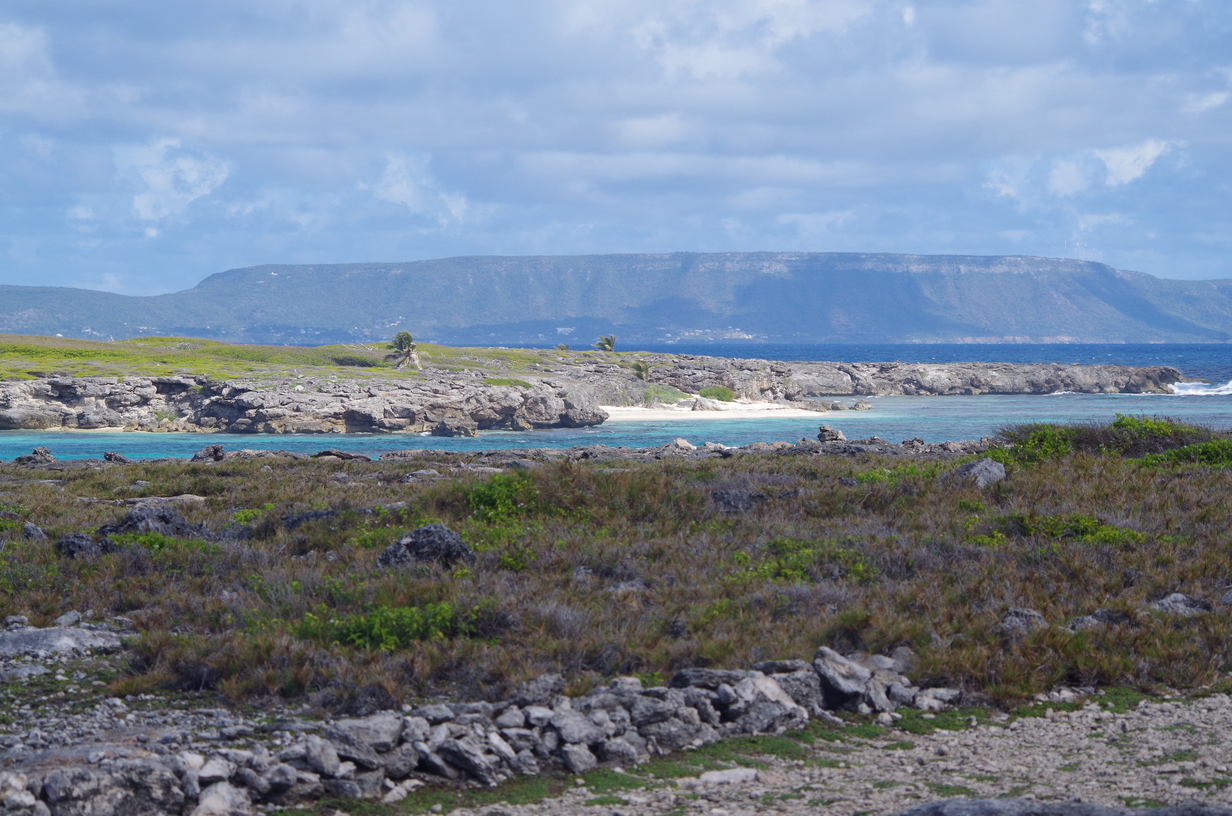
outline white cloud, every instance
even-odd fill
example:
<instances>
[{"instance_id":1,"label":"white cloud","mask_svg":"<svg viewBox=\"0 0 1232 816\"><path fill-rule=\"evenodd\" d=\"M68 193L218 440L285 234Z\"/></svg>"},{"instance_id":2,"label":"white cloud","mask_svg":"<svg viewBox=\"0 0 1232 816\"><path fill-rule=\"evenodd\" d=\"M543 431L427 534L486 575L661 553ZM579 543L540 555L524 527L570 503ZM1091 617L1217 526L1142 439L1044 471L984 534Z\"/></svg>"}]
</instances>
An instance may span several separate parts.
<instances>
[{"instance_id":1,"label":"white cloud","mask_svg":"<svg viewBox=\"0 0 1232 816\"><path fill-rule=\"evenodd\" d=\"M386 156L386 165L383 176L372 188L373 194L379 199L404 206L413 213L435 219L443 226L451 222L460 222L465 220L470 204L464 194L441 190L430 169L430 157L424 155L410 156L400 153L391 153Z\"/></svg>"},{"instance_id":2,"label":"white cloud","mask_svg":"<svg viewBox=\"0 0 1232 816\"><path fill-rule=\"evenodd\" d=\"M1203 112L1223 105L1232 95L1229 91L1220 91L1201 94L1189 94L1185 98L1180 109L1186 113L1194 114Z\"/></svg>"},{"instance_id":3,"label":"white cloud","mask_svg":"<svg viewBox=\"0 0 1232 816\"><path fill-rule=\"evenodd\" d=\"M668 0L659 11L633 30L636 40L643 49L655 54L668 78L689 77L706 80L731 80L773 72L782 67L775 53L784 44L825 32L843 33L853 22L869 13L870 6L852 0Z\"/></svg>"},{"instance_id":4,"label":"white cloud","mask_svg":"<svg viewBox=\"0 0 1232 816\"><path fill-rule=\"evenodd\" d=\"M675 144L683 140L688 135L688 127L680 114L673 112L653 116L629 118L617 123L618 134L622 142L634 148L659 148Z\"/></svg>"},{"instance_id":5,"label":"white cloud","mask_svg":"<svg viewBox=\"0 0 1232 816\"><path fill-rule=\"evenodd\" d=\"M854 213L847 210L816 213L794 213L779 215L776 220L779 224L795 226L800 238L806 239L826 236L831 234L838 228L855 217Z\"/></svg>"},{"instance_id":6,"label":"white cloud","mask_svg":"<svg viewBox=\"0 0 1232 816\"><path fill-rule=\"evenodd\" d=\"M21 115L38 120L61 122L73 120L83 114L84 92L58 78L51 58L46 31L40 27L32 27L11 23L0 23L0 113Z\"/></svg>"},{"instance_id":7,"label":"white cloud","mask_svg":"<svg viewBox=\"0 0 1232 816\"><path fill-rule=\"evenodd\" d=\"M1078 161L1057 159L1054 163L1048 177L1048 188L1055 196L1068 197L1087 189L1089 183L1084 169Z\"/></svg>"},{"instance_id":8,"label":"white cloud","mask_svg":"<svg viewBox=\"0 0 1232 816\"><path fill-rule=\"evenodd\" d=\"M1169 150L1171 143L1166 140L1150 138L1139 144L1104 150L1095 150L1093 154L1102 161L1107 169L1106 183L1110 186L1126 184L1139 178L1152 166L1159 157Z\"/></svg>"},{"instance_id":9,"label":"white cloud","mask_svg":"<svg viewBox=\"0 0 1232 816\"><path fill-rule=\"evenodd\" d=\"M114 149L115 160L122 173L134 178L144 189L133 197L132 204L137 216L143 220L158 220L184 211L190 203L212 192L228 178L229 169L226 163L212 156L183 149L179 139L161 139L144 146L133 146Z\"/></svg>"}]
</instances>

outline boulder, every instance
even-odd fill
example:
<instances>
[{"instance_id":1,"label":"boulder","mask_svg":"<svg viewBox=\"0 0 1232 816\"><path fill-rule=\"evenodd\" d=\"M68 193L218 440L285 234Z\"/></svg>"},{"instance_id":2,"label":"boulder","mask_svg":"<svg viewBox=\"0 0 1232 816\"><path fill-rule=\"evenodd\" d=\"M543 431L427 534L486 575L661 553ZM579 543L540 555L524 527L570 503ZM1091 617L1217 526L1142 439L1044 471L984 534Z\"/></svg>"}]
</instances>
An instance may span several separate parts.
<instances>
[{"instance_id":1,"label":"boulder","mask_svg":"<svg viewBox=\"0 0 1232 816\"><path fill-rule=\"evenodd\" d=\"M713 690L724 684L735 686L746 677L747 672L741 671L708 669L708 668L695 668L681 669L672 677L668 684L669 688L701 687Z\"/></svg>"},{"instance_id":2,"label":"boulder","mask_svg":"<svg viewBox=\"0 0 1232 816\"><path fill-rule=\"evenodd\" d=\"M818 649L814 656L813 667L819 677L828 702L832 696L841 701L851 696L863 695L866 683L873 676L869 670L846 658L829 648L823 646Z\"/></svg>"},{"instance_id":3,"label":"boulder","mask_svg":"<svg viewBox=\"0 0 1232 816\"><path fill-rule=\"evenodd\" d=\"M818 716L824 709L824 697L819 675L803 661L790 661L800 663L807 668L786 672L764 672L772 677L794 702L813 716Z\"/></svg>"},{"instance_id":4,"label":"boulder","mask_svg":"<svg viewBox=\"0 0 1232 816\"><path fill-rule=\"evenodd\" d=\"M245 791L223 781L211 785L202 791L196 807L191 811L190 816L249 816L254 812L249 797Z\"/></svg>"},{"instance_id":5,"label":"boulder","mask_svg":"<svg viewBox=\"0 0 1232 816\"><path fill-rule=\"evenodd\" d=\"M209 540L215 538L205 526L189 523L180 512L172 504L161 503L159 504L138 504L117 522L101 526L99 530L99 536L106 540L115 535L140 534L156 534L172 538Z\"/></svg>"},{"instance_id":6,"label":"boulder","mask_svg":"<svg viewBox=\"0 0 1232 816\"><path fill-rule=\"evenodd\" d=\"M332 726L332 730L346 735L350 740L366 746L376 753L384 753L393 749L398 743L401 737L404 725L402 716L389 712L384 712L363 718L336 720Z\"/></svg>"},{"instance_id":7,"label":"boulder","mask_svg":"<svg viewBox=\"0 0 1232 816\"><path fill-rule=\"evenodd\" d=\"M757 673L751 673L732 687L736 699L727 708L723 715L723 720L736 721L739 725L739 730L745 733L763 733L803 727L808 722L809 714L786 693L774 678Z\"/></svg>"},{"instance_id":8,"label":"boulder","mask_svg":"<svg viewBox=\"0 0 1232 816\"><path fill-rule=\"evenodd\" d=\"M25 539L36 542L44 542L48 540L48 536L41 528L30 522L24 522L23 527L22 534Z\"/></svg>"},{"instance_id":9,"label":"boulder","mask_svg":"<svg viewBox=\"0 0 1232 816\"><path fill-rule=\"evenodd\" d=\"M122 760L105 769L76 766L53 770L43 778L42 797L53 814L114 814L118 816L150 816L181 813L185 804L185 795L177 776L162 763L152 760Z\"/></svg>"},{"instance_id":10,"label":"boulder","mask_svg":"<svg viewBox=\"0 0 1232 816\"><path fill-rule=\"evenodd\" d=\"M594 744L603 740L607 735L587 717L575 711L567 709L563 709L556 712L551 719L551 724L559 734L563 742L567 744Z\"/></svg>"},{"instance_id":11,"label":"boulder","mask_svg":"<svg viewBox=\"0 0 1232 816\"><path fill-rule=\"evenodd\" d=\"M598 764L597 759L587 746L583 744L567 744L561 750L561 759L570 772L580 774L595 769Z\"/></svg>"},{"instance_id":12,"label":"boulder","mask_svg":"<svg viewBox=\"0 0 1232 816\"><path fill-rule=\"evenodd\" d=\"M1177 592L1179 593L1172 593L1150 605L1152 609L1171 614L1190 616L1210 612L1214 606L1208 601Z\"/></svg>"},{"instance_id":13,"label":"boulder","mask_svg":"<svg viewBox=\"0 0 1232 816\"><path fill-rule=\"evenodd\" d=\"M756 493L746 490L732 489L734 490L716 490L711 492L710 497L718 509L725 514L738 514L747 512L759 504L768 500L769 496L764 493Z\"/></svg>"},{"instance_id":14,"label":"boulder","mask_svg":"<svg viewBox=\"0 0 1232 816\"><path fill-rule=\"evenodd\" d=\"M190 462L198 463L203 462L219 462L224 460L225 456L225 448L220 444L210 444L205 447L196 453L191 457Z\"/></svg>"},{"instance_id":15,"label":"boulder","mask_svg":"<svg viewBox=\"0 0 1232 816\"><path fill-rule=\"evenodd\" d=\"M1048 621L1039 613L1031 609L1011 607L1004 614L999 622L993 628L995 632L1008 637L1022 637L1037 629L1048 627Z\"/></svg>"},{"instance_id":16,"label":"boulder","mask_svg":"<svg viewBox=\"0 0 1232 816\"><path fill-rule=\"evenodd\" d=\"M62 537L54 545L57 552L64 557L74 559L90 559L114 552L118 549L108 541L100 543L95 541L88 535L77 533Z\"/></svg>"},{"instance_id":17,"label":"boulder","mask_svg":"<svg viewBox=\"0 0 1232 816\"><path fill-rule=\"evenodd\" d=\"M494 756L486 753L476 737L469 734L458 739L446 739L438 749L440 757L460 769L473 778L487 785L494 785L500 781L498 759Z\"/></svg>"},{"instance_id":18,"label":"boulder","mask_svg":"<svg viewBox=\"0 0 1232 816\"><path fill-rule=\"evenodd\" d=\"M943 476L943 481L951 483L967 483L972 484L978 488L983 489L1003 480L1006 478L1006 470L1002 464L990 458L983 458L961 465Z\"/></svg>"},{"instance_id":19,"label":"boulder","mask_svg":"<svg viewBox=\"0 0 1232 816\"><path fill-rule=\"evenodd\" d=\"M820 426L817 440L824 443L829 442L839 442L846 441L846 437L842 431L832 428L828 423Z\"/></svg>"},{"instance_id":20,"label":"boulder","mask_svg":"<svg viewBox=\"0 0 1232 816\"><path fill-rule=\"evenodd\" d=\"M514 705L523 708L530 706L550 706L565 691L565 679L558 673L546 673L525 681L517 686L509 701Z\"/></svg>"},{"instance_id":21,"label":"boulder","mask_svg":"<svg viewBox=\"0 0 1232 816\"><path fill-rule=\"evenodd\" d=\"M460 561L473 566L477 559L476 555L457 533L438 523L423 526L402 537L383 551L377 559L378 566L385 568L431 563L438 563L448 567Z\"/></svg>"},{"instance_id":22,"label":"boulder","mask_svg":"<svg viewBox=\"0 0 1232 816\"><path fill-rule=\"evenodd\" d=\"M46 447L35 447L31 454L16 457L13 461L14 464L37 466L51 464L59 461Z\"/></svg>"}]
</instances>

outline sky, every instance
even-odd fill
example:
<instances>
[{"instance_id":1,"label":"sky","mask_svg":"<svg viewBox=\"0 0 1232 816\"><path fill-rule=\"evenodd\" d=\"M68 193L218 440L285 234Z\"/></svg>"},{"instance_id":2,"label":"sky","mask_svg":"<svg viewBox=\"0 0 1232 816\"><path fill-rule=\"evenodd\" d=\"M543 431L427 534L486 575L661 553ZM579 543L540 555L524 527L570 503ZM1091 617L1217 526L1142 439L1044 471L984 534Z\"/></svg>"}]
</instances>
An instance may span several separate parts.
<instances>
[{"instance_id":1,"label":"sky","mask_svg":"<svg viewBox=\"0 0 1232 816\"><path fill-rule=\"evenodd\" d=\"M1075 257L1172 278L1232 278L1232 4L1221 0L427 0L193 0L6 0L0 7L0 284L73 286L140 295L182 290L217 271L266 263L392 262L463 255L711 251L839 251Z\"/></svg>"}]
</instances>

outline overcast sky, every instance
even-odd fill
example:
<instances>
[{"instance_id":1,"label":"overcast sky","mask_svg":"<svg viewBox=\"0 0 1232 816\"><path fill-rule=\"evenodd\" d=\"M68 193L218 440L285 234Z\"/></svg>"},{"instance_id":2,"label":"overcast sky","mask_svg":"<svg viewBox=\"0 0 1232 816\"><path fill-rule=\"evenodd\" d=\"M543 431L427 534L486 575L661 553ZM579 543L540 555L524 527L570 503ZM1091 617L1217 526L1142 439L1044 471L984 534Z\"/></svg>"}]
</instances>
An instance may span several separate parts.
<instances>
[{"instance_id":1,"label":"overcast sky","mask_svg":"<svg viewBox=\"0 0 1232 816\"><path fill-rule=\"evenodd\" d=\"M410 0L5 0L0 6L0 283L77 286L140 294L186 289L211 272L264 263L398 261L459 255L782 250L1041 255L1092 259L1165 277L1232 278L1232 4L1218 0Z\"/></svg>"}]
</instances>

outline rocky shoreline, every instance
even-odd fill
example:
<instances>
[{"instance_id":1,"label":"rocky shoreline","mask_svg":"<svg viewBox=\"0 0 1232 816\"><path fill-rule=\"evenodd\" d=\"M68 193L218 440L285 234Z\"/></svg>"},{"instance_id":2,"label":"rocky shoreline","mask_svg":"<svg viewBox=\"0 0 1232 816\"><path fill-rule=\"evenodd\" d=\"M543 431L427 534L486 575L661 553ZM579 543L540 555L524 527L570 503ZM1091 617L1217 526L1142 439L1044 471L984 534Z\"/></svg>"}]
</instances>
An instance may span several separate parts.
<instances>
[{"instance_id":1,"label":"rocky shoreline","mask_svg":"<svg viewBox=\"0 0 1232 816\"><path fill-rule=\"evenodd\" d=\"M1171 393L1171 385L1185 380L1178 370L1166 367L1077 366L979 363L934 365L887 363L793 363L686 356L638 354L626 357L611 355L536 368L532 373L516 372L516 379L437 369L399 378L286 375L263 381L215 380L199 375L168 377L66 377L0 382L0 430L120 429L138 431L253 433L426 433L439 436L474 436L481 430L522 430L594 426L609 418L600 405L643 405L655 401L655 386L695 395L707 388L725 387L742 399L824 410L823 397L890 395L927 396L999 394L1042 394L1066 391L1089 393ZM645 364L645 370L634 371L634 362Z\"/></svg>"}]
</instances>

